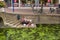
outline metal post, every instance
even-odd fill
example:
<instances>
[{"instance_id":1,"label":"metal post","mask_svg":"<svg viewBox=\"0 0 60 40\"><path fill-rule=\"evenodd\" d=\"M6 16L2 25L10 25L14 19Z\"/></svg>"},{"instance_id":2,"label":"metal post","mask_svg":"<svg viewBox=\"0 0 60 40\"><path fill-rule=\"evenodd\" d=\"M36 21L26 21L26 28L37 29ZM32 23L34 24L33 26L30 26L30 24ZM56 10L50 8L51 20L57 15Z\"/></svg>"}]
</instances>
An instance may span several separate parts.
<instances>
[{"instance_id":1,"label":"metal post","mask_svg":"<svg viewBox=\"0 0 60 40\"><path fill-rule=\"evenodd\" d=\"M12 6L12 0L11 1L11 8Z\"/></svg>"},{"instance_id":2,"label":"metal post","mask_svg":"<svg viewBox=\"0 0 60 40\"><path fill-rule=\"evenodd\" d=\"M21 0L19 0L19 6L20 8L20 4Z\"/></svg>"},{"instance_id":3,"label":"metal post","mask_svg":"<svg viewBox=\"0 0 60 40\"><path fill-rule=\"evenodd\" d=\"M41 1L41 11L40 9L41 12L40 13L44 12L43 11L43 1Z\"/></svg>"},{"instance_id":4,"label":"metal post","mask_svg":"<svg viewBox=\"0 0 60 40\"><path fill-rule=\"evenodd\" d=\"M51 0L51 4L53 4L53 0Z\"/></svg>"},{"instance_id":5,"label":"metal post","mask_svg":"<svg viewBox=\"0 0 60 40\"><path fill-rule=\"evenodd\" d=\"M29 0L26 0L26 4L28 1Z\"/></svg>"},{"instance_id":6,"label":"metal post","mask_svg":"<svg viewBox=\"0 0 60 40\"><path fill-rule=\"evenodd\" d=\"M59 4L60 4L60 0L59 0Z\"/></svg>"},{"instance_id":7,"label":"metal post","mask_svg":"<svg viewBox=\"0 0 60 40\"><path fill-rule=\"evenodd\" d=\"M35 0L35 7L39 7L39 0Z\"/></svg>"},{"instance_id":8,"label":"metal post","mask_svg":"<svg viewBox=\"0 0 60 40\"><path fill-rule=\"evenodd\" d=\"M12 0L12 10L14 13L14 0Z\"/></svg>"},{"instance_id":9,"label":"metal post","mask_svg":"<svg viewBox=\"0 0 60 40\"><path fill-rule=\"evenodd\" d=\"M60 0L59 1L59 5L60 5ZM59 6L59 7L60 7L60 6Z\"/></svg>"}]
</instances>

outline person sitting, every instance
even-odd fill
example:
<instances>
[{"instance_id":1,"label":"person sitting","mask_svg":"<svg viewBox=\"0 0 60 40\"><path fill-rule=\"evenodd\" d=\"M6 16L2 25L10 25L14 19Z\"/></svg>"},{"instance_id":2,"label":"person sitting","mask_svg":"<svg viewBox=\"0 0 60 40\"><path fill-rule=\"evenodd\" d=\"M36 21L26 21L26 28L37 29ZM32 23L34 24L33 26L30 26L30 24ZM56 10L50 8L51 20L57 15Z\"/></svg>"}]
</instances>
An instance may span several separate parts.
<instances>
[{"instance_id":1,"label":"person sitting","mask_svg":"<svg viewBox=\"0 0 60 40\"><path fill-rule=\"evenodd\" d=\"M20 19L22 25L31 25L32 21L31 23L31 20L27 20L29 19L23 17L23 18Z\"/></svg>"}]
</instances>

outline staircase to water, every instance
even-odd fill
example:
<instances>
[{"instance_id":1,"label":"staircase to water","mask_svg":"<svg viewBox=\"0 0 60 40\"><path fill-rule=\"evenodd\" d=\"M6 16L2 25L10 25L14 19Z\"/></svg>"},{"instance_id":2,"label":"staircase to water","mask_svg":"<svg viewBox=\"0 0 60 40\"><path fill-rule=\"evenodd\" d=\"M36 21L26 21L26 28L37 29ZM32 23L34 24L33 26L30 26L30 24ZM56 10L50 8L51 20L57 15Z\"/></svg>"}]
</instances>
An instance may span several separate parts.
<instances>
[{"instance_id":1,"label":"staircase to water","mask_svg":"<svg viewBox=\"0 0 60 40\"><path fill-rule=\"evenodd\" d=\"M29 27L35 28L33 27L36 27L35 23L34 26L25 26L19 23L21 22L18 20L17 21L17 17L12 15L8 15L7 13L6 18L6 25L8 25L15 28L16 27L17 28L26 27L30 28Z\"/></svg>"}]
</instances>

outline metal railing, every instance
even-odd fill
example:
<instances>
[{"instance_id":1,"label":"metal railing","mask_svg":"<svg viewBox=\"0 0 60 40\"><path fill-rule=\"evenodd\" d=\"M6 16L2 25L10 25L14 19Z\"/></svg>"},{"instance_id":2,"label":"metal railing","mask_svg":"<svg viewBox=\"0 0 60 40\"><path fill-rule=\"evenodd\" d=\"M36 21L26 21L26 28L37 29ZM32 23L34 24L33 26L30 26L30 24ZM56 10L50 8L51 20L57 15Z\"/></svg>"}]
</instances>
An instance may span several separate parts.
<instances>
[{"instance_id":1,"label":"metal railing","mask_svg":"<svg viewBox=\"0 0 60 40\"><path fill-rule=\"evenodd\" d=\"M48 13L57 13L58 10L50 7L51 8L47 9L37 8L35 9L33 6L32 9L33 13L41 14Z\"/></svg>"}]
</instances>

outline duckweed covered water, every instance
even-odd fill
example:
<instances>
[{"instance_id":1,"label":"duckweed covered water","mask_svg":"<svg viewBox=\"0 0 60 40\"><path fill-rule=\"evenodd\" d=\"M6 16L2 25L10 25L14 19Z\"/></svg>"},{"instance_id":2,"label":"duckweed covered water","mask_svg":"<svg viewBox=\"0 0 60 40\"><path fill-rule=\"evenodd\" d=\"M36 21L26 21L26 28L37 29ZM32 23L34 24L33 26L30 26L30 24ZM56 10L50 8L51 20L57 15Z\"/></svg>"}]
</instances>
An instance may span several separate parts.
<instances>
[{"instance_id":1,"label":"duckweed covered water","mask_svg":"<svg viewBox=\"0 0 60 40\"><path fill-rule=\"evenodd\" d=\"M43 25L38 26L40 27L32 28L17 28L19 29L15 28L0 28L0 40L60 40L60 24L51 25L53 24L49 25L45 25L47 24Z\"/></svg>"}]
</instances>

